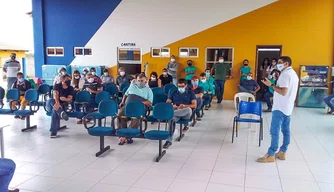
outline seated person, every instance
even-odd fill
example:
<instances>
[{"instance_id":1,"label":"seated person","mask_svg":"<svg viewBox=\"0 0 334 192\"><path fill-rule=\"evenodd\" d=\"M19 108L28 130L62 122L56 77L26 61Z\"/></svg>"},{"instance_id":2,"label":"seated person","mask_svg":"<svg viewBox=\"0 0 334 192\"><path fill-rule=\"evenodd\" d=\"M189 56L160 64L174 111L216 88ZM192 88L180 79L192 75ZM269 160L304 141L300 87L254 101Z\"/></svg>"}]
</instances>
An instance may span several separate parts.
<instances>
[{"instance_id":1,"label":"seated person","mask_svg":"<svg viewBox=\"0 0 334 192\"><path fill-rule=\"evenodd\" d=\"M22 72L18 72L17 75L17 80L13 83L12 88L17 88L20 92L20 97L19 101L21 106L21 110L25 110L26 107L28 103L25 99L24 96L26 91L32 88L31 84L28 80L24 79L24 76ZM12 108L16 108L15 105L17 105L17 102L13 102L12 104ZM17 115L15 115L14 118L19 118L24 119L24 117L21 117Z\"/></svg>"},{"instance_id":2,"label":"seated person","mask_svg":"<svg viewBox=\"0 0 334 192\"><path fill-rule=\"evenodd\" d=\"M260 89L260 86L258 84L254 79L253 81L253 74L251 73L249 73L247 77L247 80L242 80L240 83L239 88L240 92L245 92L250 93L254 95L256 95L257 91L261 90Z\"/></svg>"},{"instance_id":3,"label":"seated person","mask_svg":"<svg viewBox=\"0 0 334 192\"><path fill-rule=\"evenodd\" d=\"M2 158L0 158L0 191L3 192L19 192L19 189L9 190L8 188L11 181L13 177L15 171L16 165L14 161L10 159Z\"/></svg>"},{"instance_id":4,"label":"seated person","mask_svg":"<svg viewBox=\"0 0 334 192\"><path fill-rule=\"evenodd\" d=\"M120 92L122 92L122 90L120 90L120 86L121 88L123 84L130 84L131 82L134 78L130 75L126 74L125 69L124 67L120 67L118 71L119 71L119 75L116 79L116 84Z\"/></svg>"},{"instance_id":5,"label":"seated person","mask_svg":"<svg viewBox=\"0 0 334 192\"><path fill-rule=\"evenodd\" d=\"M184 79L179 79L178 82L178 91L174 91L170 93L166 102L169 103L173 104L174 110L174 116L173 118L176 122L182 119L187 120L191 118L192 114L192 109L196 109L197 105L197 103L195 95L193 91L187 90L186 91L187 81ZM168 148L172 145L173 137L174 136L170 136L167 140L163 147L164 149ZM182 131L187 131L189 128L187 123Z\"/></svg>"},{"instance_id":6,"label":"seated person","mask_svg":"<svg viewBox=\"0 0 334 192\"><path fill-rule=\"evenodd\" d=\"M270 98L273 97L274 91L274 89L270 86L269 86L267 91L264 93L264 98L266 102L268 109L264 111L267 112L271 112L272 110L272 104ZM276 83L280 74L280 73L281 72L276 69L272 70L272 71L268 77L268 79L271 83L272 84L276 85Z\"/></svg>"},{"instance_id":7,"label":"seated person","mask_svg":"<svg viewBox=\"0 0 334 192\"><path fill-rule=\"evenodd\" d=\"M210 105L211 105L211 101L213 96L215 92L215 90L212 83L209 82L206 78L206 73L201 73L200 76L199 86L204 88L204 94L202 98L203 100L203 104L205 108L205 110L208 110Z\"/></svg>"},{"instance_id":8,"label":"seated person","mask_svg":"<svg viewBox=\"0 0 334 192\"><path fill-rule=\"evenodd\" d=\"M161 81L162 80L158 79L158 76L156 72L152 72L150 75L150 78L148 84L150 88L161 87Z\"/></svg>"},{"instance_id":9,"label":"seated person","mask_svg":"<svg viewBox=\"0 0 334 192\"><path fill-rule=\"evenodd\" d=\"M59 69L58 74L55 78L53 84L54 87L55 85L61 83L61 78L62 76L67 74L67 71L65 67L61 67L63 68Z\"/></svg>"},{"instance_id":10,"label":"seated person","mask_svg":"<svg viewBox=\"0 0 334 192\"><path fill-rule=\"evenodd\" d=\"M136 79L134 83L132 83L126 92L120 104L120 108L118 114L119 119L118 124L118 128L127 128L127 123L128 119L126 118L121 118L125 116L125 107L129 102L134 101L141 101L146 107L150 107L152 105L153 99L153 94L152 90L148 87L146 86L147 82L147 79L144 74L139 74ZM139 128L139 120L137 119L132 119L131 121L130 128ZM125 142L129 143L133 142L131 138L120 138L120 142L119 145L123 145Z\"/></svg>"},{"instance_id":11,"label":"seated person","mask_svg":"<svg viewBox=\"0 0 334 192\"><path fill-rule=\"evenodd\" d=\"M202 98L204 94L204 90L202 86L201 88L199 85L199 80L197 76L193 76L191 80L191 84L189 86L188 84L188 89L194 92L197 101L196 116L197 116L196 120L201 121L201 117L200 113L203 103L203 102Z\"/></svg>"},{"instance_id":12,"label":"seated person","mask_svg":"<svg viewBox=\"0 0 334 192\"><path fill-rule=\"evenodd\" d=\"M171 75L169 75L166 68L165 67L162 71L162 73L159 77L159 78L161 81L161 87L163 87L168 84L172 84L173 83L173 79Z\"/></svg>"},{"instance_id":13,"label":"seated person","mask_svg":"<svg viewBox=\"0 0 334 192\"><path fill-rule=\"evenodd\" d=\"M114 80L113 76L109 75L109 73L108 69L104 69L103 72L103 74L100 78L102 84L104 85L108 83L113 83L114 81Z\"/></svg>"},{"instance_id":14,"label":"seated person","mask_svg":"<svg viewBox=\"0 0 334 192\"><path fill-rule=\"evenodd\" d=\"M101 84L102 82L99 76L97 76L96 69L97 68L92 67L90 70L90 72L92 75L95 81Z\"/></svg>"},{"instance_id":15,"label":"seated person","mask_svg":"<svg viewBox=\"0 0 334 192\"><path fill-rule=\"evenodd\" d=\"M87 106L86 107L86 111L88 112L92 112L94 109L98 104L99 103L95 103L95 97L98 93L102 91L102 89L101 85L97 80L92 74L93 73L88 73L86 76L86 80L82 90L88 91L90 93L91 97L91 98ZM74 106L76 111L80 111L80 105L79 104ZM78 118L77 120L77 124L81 124L83 120ZM89 122L89 120L86 121Z\"/></svg>"},{"instance_id":16,"label":"seated person","mask_svg":"<svg viewBox=\"0 0 334 192\"><path fill-rule=\"evenodd\" d=\"M77 70L76 69L73 73L73 77L72 80L71 85L74 89L76 93L81 90L82 90L83 87L85 82L85 77L82 78L79 71Z\"/></svg>"},{"instance_id":17,"label":"seated person","mask_svg":"<svg viewBox=\"0 0 334 192\"><path fill-rule=\"evenodd\" d=\"M83 69L81 76L82 79L85 79L86 76L89 71L89 68L87 67Z\"/></svg>"},{"instance_id":18,"label":"seated person","mask_svg":"<svg viewBox=\"0 0 334 192\"><path fill-rule=\"evenodd\" d=\"M57 132L60 127L60 119L64 119L66 122L68 119L68 117L65 111L66 111L66 105L67 107L69 103L71 103L75 93L74 89L71 85L70 86L71 82L70 76L66 75L65 75L61 77L61 83L55 85L54 89L53 90L53 98L49 99L46 104L46 108L47 112L51 112L51 120L50 131L51 133L50 138L56 138L57 136Z\"/></svg>"}]
</instances>

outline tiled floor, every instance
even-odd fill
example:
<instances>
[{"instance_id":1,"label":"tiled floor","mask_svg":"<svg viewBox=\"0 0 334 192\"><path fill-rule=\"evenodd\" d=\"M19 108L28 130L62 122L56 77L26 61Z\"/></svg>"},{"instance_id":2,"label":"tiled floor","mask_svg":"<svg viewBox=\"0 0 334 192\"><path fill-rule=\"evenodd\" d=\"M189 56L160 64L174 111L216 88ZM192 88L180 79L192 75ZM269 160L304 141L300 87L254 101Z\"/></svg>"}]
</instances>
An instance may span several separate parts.
<instances>
[{"instance_id":1,"label":"tiled floor","mask_svg":"<svg viewBox=\"0 0 334 192\"><path fill-rule=\"evenodd\" d=\"M12 119L12 116L1 116L0 121L10 123L11 127L5 128L5 139L6 157L11 158L17 163L17 169L10 186L20 188L22 192L40 191L51 192L111 192L156 192L160 191L171 192L271 192L275 191L294 192L334 192L334 117L325 115L323 109L314 109L296 108L292 118L292 133L290 149L286 161L280 161L270 164L259 164L255 162L256 158L265 154L270 141L268 126L271 118L270 114L264 114L265 129L264 140L261 147L257 146L258 131L256 126L243 125L234 144L231 143L231 129L234 111L232 102L224 102L223 107L214 104L212 109L207 111L202 121L189 131L181 142L174 142L159 164L154 162L158 149L158 143L142 139L136 139L133 145L117 146L118 139L114 137L107 138L106 143L110 145L113 150L98 159L94 155L99 147L99 139L88 135L82 125L76 125L74 119L67 123L70 128L59 133L59 139L49 139L49 119L41 110L38 115L32 117L32 124L37 124L39 129L23 133L19 130L25 125L23 121Z\"/></svg>"}]
</instances>

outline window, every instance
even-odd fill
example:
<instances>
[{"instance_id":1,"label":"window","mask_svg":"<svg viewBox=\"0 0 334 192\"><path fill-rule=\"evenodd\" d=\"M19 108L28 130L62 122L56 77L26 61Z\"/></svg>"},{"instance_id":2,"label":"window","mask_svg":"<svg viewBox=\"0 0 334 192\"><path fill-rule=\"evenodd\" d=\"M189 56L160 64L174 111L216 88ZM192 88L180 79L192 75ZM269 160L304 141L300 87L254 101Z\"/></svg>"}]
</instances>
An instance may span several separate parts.
<instances>
[{"instance_id":1,"label":"window","mask_svg":"<svg viewBox=\"0 0 334 192\"><path fill-rule=\"evenodd\" d=\"M47 47L46 50L47 56L64 56L64 48L62 47Z\"/></svg>"},{"instance_id":2,"label":"window","mask_svg":"<svg viewBox=\"0 0 334 192\"><path fill-rule=\"evenodd\" d=\"M92 54L92 49L90 48L84 48L84 55L87 56L91 56Z\"/></svg>"},{"instance_id":3,"label":"window","mask_svg":"<svg viewBox=\"0 0 334 192\"><path fill-rule=\"evenodd\" d=\"M118 59L119 63L128 63L141 64L141 49L139 48L119 48L118 51Z\"/></svg>"},{"instance_id":4,"label":"window","mask_svg":"<svg viewBox=\"0 0 334 192\"><path fill-rule=\"evenodd\" d=\"M224 57L224 61L227 63L231 63L232 67L233 66L234 54L234 48L232 47L209 47L207 48L206 49L206 68L207 68L211 69L216 62L218 61L219 57Z\"/></svg>"},{"instance_id":5,"label":"window","mask_svg":"<svg viewBox=\"0 0 334 192\"><path fill-rule=\"evenodd\" d=\"M169 48L163 47L165 48L151 48L151 57L170 57L170 48Z\"/></svg>"},{"instance_id":6,"label":"window","mask_svg":"<svg viewBox=\"0 0 334 192\"><path fill-rule=\"evenodd\" d=\"M91 48L79 47L74 47L74 56L91 56L92 54L92 50Z\"/></svg>"},{"instance_id":7,"label":"window","mask_svg":"<svg viewBox=\"0 0 334 192\"><path fill-rule=\"evenodd\" d=\"M179 57L198 57L198 50L200 49L196 48L192 48L183 47L179 48Z\"/></svg>"}]
</instances>

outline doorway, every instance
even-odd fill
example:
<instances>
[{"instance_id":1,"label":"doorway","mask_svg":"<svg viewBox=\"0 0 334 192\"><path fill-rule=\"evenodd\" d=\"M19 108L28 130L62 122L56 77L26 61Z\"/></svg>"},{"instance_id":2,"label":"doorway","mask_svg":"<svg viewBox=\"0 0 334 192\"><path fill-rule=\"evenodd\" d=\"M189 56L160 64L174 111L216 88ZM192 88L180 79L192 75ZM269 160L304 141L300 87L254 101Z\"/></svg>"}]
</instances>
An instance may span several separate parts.
<instances>
[{"instance_id":1,"label":"doorway","mask_svg":"<svg viewBox=\"0 0 334 192\"><path fill-rule=\"evenodd\" d=\"M267 88L261 81L263 77L263 63L266 58L270 59L269 60L270 65L273 58L278 59L281 55L282 49L282 45L271 45L273 46L265 45L258 45L256 48L256 64L255 68L256 74L255 74L257 81L259 84L261 88L259 92L258 92L256 96L256 100L263 100L263 95L266 90L267 92Z\"/></svg>"}]
</instances>

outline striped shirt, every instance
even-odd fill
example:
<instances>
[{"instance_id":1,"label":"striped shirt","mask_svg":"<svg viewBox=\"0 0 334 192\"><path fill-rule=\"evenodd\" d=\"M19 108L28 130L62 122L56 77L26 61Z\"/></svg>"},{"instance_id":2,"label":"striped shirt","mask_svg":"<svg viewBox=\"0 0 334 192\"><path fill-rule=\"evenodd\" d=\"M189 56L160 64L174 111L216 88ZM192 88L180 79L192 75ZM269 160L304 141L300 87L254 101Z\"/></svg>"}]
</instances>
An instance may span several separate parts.
<instances>
[{"instance_id":1,"label":"striped shirt","mask_svg":"<svg viewBox=\"0 0 334 192\"><path fill-rule=\"evenodd\" d=\"M4 63L3 67L6 71L7 77L16 77L18 72L20 71L21 67L20 62L16 60L8 60Z\"/></svg>"}]
</instances>

